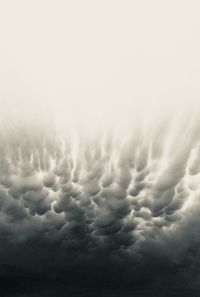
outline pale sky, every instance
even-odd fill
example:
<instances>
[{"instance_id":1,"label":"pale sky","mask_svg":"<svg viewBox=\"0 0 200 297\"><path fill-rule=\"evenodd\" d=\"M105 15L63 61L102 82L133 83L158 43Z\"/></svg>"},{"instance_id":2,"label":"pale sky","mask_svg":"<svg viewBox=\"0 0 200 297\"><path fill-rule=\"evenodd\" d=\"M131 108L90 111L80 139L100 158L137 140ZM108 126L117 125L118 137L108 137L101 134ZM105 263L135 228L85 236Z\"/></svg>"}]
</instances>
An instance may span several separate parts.
<instances>
[{"instance_id":1,"label":"pale sky","mask_svg":"<svg viewBox=\"0 0 200 297\"><path fill-rule=\"evenodd\" d=\"M167 1L153 0L122 0L89 0L68 0L8 0L0 2L0 100L3 112L13 109L14 111L21 110L25 113L34 110L52 113L58 119L70 118L83 124L94 125L95 121L104 122L111 118L117 122L128 117L136 110L144 110L148 113L154 111L165 110L169 107L172 111L178 109L185 104L193 105L200 100L200 20L199 16L200 4L198 0L171 0Z\"/></svg>"}]
</instances>

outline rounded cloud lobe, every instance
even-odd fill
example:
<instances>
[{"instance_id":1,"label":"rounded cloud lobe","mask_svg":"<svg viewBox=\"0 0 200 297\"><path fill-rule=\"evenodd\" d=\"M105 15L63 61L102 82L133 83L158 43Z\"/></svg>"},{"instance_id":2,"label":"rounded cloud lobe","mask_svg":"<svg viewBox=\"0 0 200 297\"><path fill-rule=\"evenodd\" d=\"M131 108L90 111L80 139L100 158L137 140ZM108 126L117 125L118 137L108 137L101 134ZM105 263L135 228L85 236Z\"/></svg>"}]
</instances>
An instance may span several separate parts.
<instances>
[{"instance_id":1,"label":"rounded cloud lobe","mask_svg":"<svg viewBox=\"0 0 200 297\"><path fill-rule=\"evenodd\" d=\"M198 123L196 119L185 124L174 125L164 124L148 131L138 130L126 137L117 137L114 133L106 134L96 138L80 138L76 145L69 139L60 137L54 132L50 133L44 129L10 127L5 129L1 128L0 159L0 236L1 240L0 260L3 265L11 265L40 275L51 276L55 274L75 281L98 282L102 283L115 282L119 277L122 284L130 284L147 282L164 283L170 279L171 282L198 281L200 276L198 267L200 262L199 251L200 183L200 162L199 158L200 138Z\"/></svg>"}]
</instances>

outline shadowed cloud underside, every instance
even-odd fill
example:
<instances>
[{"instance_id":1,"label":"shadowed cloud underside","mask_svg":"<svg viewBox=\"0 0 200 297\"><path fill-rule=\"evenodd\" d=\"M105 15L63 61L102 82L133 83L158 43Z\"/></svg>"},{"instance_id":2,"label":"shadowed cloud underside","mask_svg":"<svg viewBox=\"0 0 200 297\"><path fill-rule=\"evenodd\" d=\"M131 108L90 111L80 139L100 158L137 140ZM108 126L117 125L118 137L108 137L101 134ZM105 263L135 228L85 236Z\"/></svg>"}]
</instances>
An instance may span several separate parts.
<instances>
[{"instance_id":1,"label":"shadowed cloud underside","mask_svg":"<svg viewBox=\"0 0 200 297\"><path fill-rule=\"evenodd\" d=\"M155 126L142 129L131 127L125 136L112 132L90 137L82 136L73 141L71 138L60 136L55 129L50 130L44 127L11 125L1 128L0 159L1 170L0 175L0 260L4 267L12 266L37 275L66 277L69 281L104 282L115 282L119 276L122 283L153 282L194 282L199 280L199 241L200 191L199 187L200 177L200 132L198 118L193 117L184 121L161 121ZM14 273L5 268L0 271L2 276Z\"/></svg>"}]
</instances>

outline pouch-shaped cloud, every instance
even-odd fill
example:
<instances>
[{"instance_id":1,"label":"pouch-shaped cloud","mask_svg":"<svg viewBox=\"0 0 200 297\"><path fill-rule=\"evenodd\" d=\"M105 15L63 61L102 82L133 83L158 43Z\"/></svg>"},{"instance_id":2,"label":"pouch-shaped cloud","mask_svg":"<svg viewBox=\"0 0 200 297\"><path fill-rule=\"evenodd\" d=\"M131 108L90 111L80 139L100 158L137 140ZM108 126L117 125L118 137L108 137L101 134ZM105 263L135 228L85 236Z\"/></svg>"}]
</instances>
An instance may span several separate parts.
<instances>
[{"instance_id":1,"label":"pouch-shaped cloud","mask_svg":"<svg viewBox=\"0 0 200 297\"><path fill-rule=\"evenodd\" d=\"M121 268L128 281L142 279L145 270L155 267L154 274L145 273L145 279L158 278L161 270L164 279L170 269L174 270L180 277L184 278L184 269L188 269L192 281L194 270L199 278L198 266L199 257L194 259L193 253L197 253L200 242L197 235L199 231L199 188L200 174L198 163L198 157L200 141L198 120L195 118L184 125L176 120L171 126L166 122L158 122L157 128L153 125L148 129L127 134L126 138L111 132L100 135L97 142L93 137L67 141L62 135L40 128L27 127L26 134L19 126L16 135L10 128L1 140L0 207L0 234L2 245L0 249L0 259L5 264L10 264L36 272L41 272L47 275L55 272L68 275L72 275L84 270L87 265L94 271L106 270L105 278L111 279L111 267ZM165 131L164 137L158 131Z\"/></svg>"}]
</instances>

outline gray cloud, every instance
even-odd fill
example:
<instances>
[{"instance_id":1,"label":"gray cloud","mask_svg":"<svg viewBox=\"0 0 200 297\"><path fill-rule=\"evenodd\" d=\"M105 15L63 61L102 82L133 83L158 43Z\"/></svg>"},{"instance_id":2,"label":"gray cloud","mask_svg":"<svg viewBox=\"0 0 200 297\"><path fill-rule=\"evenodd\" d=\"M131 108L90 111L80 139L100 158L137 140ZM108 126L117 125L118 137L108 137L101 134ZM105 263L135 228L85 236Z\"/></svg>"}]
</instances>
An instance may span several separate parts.
<instances>
[{"instance_id":1,"label":"gray cloud","mask_svg":"<svg viewBox=\"0 0 200 297\"><path fill-rule=\"evenodd\" d=\"M187 127L183 127L174 132L165 124L147 137L141 133L140 137L131 137L122 143L116 138L93 140L81 140L78 149L74 149L73 142L66 142L55 134L51 135L44 129L11 130L1 134L0 159L1 168L0 177L0 237L3 244L0 249L0 258L3 264L11 264L11 259L16 266L36 272L41 272L48 275L56 271L61 274L76 271L75 266L84 269L86 264L95 269L107 269L105 276L112 279L110 269L115 266L124 271L128 279L135 278L138 282L146 270L156 268L153 274L145 272L145 278L159 279L161 271L164 277L172 269L183 278L186 268L192 279L195 271L197 279L200 275L197 265L200 261L198 252L199 240L199 232L198 221L200 209L199 204L199 142L198 126L195 122Z\"/></svg>"}]
</instances>

